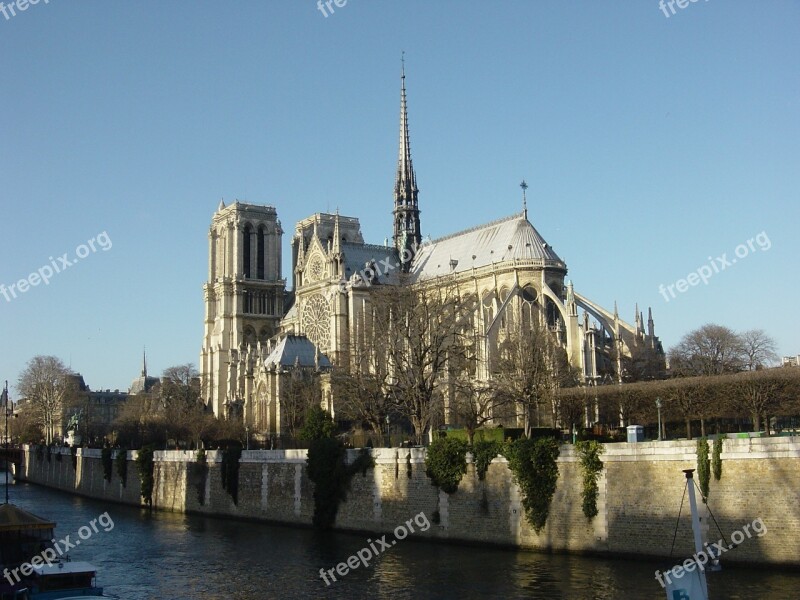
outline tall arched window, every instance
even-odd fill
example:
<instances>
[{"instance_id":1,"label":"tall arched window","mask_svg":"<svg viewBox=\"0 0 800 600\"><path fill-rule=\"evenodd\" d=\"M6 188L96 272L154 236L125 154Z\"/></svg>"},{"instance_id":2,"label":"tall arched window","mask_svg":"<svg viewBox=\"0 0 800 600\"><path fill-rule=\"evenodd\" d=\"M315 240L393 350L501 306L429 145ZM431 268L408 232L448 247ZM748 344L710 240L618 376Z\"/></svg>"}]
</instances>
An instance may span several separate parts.
<instances>
[{"instance_id":1,"label":"tall arched window","mask_svg":"<svg viewBox=\"0 0 800 600\"><path fill-rule=\"evenodd\" d=\"M251 278L251 250L250 246L252 233L252 229L249 223L244 227L242 245L243 243L243 271L245 279Z\"/></svg>"},{"instance_id":2,"label":"tall arched window","mask_svg":"<svg viewBox=\"0 0 800 600\"><path fill-rule=\"evenodd\" d=\"M257 260L256 277L259 279L264 279L265 267L265 229L263 225L258 227L257 238Z\"/></svg>"}]
</instances>

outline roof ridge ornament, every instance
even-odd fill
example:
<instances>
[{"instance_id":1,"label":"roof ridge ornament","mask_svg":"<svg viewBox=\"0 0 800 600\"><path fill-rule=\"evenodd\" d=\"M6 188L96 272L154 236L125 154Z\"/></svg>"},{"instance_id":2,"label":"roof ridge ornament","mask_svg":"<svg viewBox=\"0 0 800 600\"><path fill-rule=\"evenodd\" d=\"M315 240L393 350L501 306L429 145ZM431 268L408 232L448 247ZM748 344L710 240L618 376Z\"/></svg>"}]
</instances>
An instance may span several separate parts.
<instances>
[{"instance_id":1,"label":"roof ridge ornament","mask_svg":"<svg viewBox=\"0 0 800 600\"><path fill-rule=\"evenodd\" d=\"M527 206L526 191L529 187L524 178L520 185L523 192L523 216L527 221Z\"/></svg>"}]
</instances>

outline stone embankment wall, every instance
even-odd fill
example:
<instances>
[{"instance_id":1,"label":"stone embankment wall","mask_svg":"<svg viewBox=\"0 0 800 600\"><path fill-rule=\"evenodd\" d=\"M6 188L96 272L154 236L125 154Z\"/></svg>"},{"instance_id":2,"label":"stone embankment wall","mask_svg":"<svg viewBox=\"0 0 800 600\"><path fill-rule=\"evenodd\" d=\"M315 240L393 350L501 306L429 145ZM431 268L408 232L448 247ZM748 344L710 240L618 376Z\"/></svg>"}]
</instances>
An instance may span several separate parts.
<instances>
[{"instance_id":1,"label":"stone embankment wall","mask_svg":"<svg viewBox=\"0 0 800 600\"><path fill-rule=\"evenodd\" d=\"M433 526L415 536L480 544L488 543L548 551L668 557L685 488L684 469L697 467L694 441L607 444L603 456L604 468L599 483L598 515L589 521L582 513L582 472L572 446L563 446L558 463L559 479L546 527L537 535L525 519L519 491L504 458L495 458L482 482L470 463L456 493L449 496L431 485L425 473L424 449L372 449L376 467L354 477L347 500L340 505L336 525L338 529L388 533L423 511ZM726 560L769 564L800 565L800 439L784 438L726 439L723 452L723 473L720 481L711 480L709 503L722 534L701 504L702 526L707 529L707 539L714 543L760 518L767 532L757 536L753 529L736 550L723 555ZM243 451L240 467L238 505L221 486L221 453L209 450L207 477L195 467L195 452L155 451L153 506L158 509L310 526L313 513L313 485L306 476L305 450ZM130 451L127 484L123 488L115 469L110 483L104 479L100 450L79 449L75 468L68 449L54 450L48 461L29 449L24 453L18 478L98 499L141 505L139 476ZM694 554L686 499L673 555L676 559Z\"/></svg>"}]
</instances>

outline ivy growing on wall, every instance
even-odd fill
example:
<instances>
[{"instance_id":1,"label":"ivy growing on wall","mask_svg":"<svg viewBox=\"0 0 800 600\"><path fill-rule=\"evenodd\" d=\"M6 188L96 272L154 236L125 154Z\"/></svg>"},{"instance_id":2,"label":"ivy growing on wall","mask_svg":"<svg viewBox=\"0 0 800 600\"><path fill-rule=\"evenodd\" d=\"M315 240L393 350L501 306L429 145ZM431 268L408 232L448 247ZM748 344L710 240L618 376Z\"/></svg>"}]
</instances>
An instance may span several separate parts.
<instances>
[{"instance_id":1,"label":"ivy growing on wall","mask_svg":"<svg viewBox=\"0 0 800 600\"><path fill-rule=\"evenodd\" d=\"M71 446L70 448L72 464L74 472L75 471L77 471L77 464L78 460L77 455L77 450L78 450L76 446Z\"/></svg>"},{"instance_id":2,"label":"ivy growing on wall","mask_svg":"<svg viewBox=\"0 0 800 600\"><path fill-rule=\"evenodd\" d=\"M704 437L697 440L697 473L703 502L707 503L709 493L710 479L710 472L709 449L707 438Z\"/></svg>"},{"instance_id":3,"label":"ivy growing on wall","mask_svg":"<svg viewBox=\"0 0 800 600\"><path fill-rule=\"evenodd\" d=\"M101 459L104 477L105 481L111 482L112 478L113 471L113 467L112 450L109 448L103 448L101 452Z\"/></svg>"},{"instance_id":4,"label":"ivy growing on wall","mask_svg":"<svg viewBox=\"0 0 800 600\"><path fill-rule=\"evenodd\" d=\"M205 500L205 490L208 473L208 469L206 452L204 448L200 448L196 454L196 462L189 464L190 474L190 478L195 489L198 503L202 506Z\"/></svg>"},{"instance_id":5,"label":"ivy growing on wall","mask_svg":"<svg viewBox=\"0 0 800 600\"><path fill-rule=\"evenodd\" d=\"M451 494L455 492L462 477L466 470L466 456L468 448L467 442L453 437L445 437L433 441L428 448L425 460L426 474L431 480L432 484L438 487L447 494Z\"/></svg>"},{"instance_id":6,"label":"ivy growing on wall","mask_svg":"<svg viewBox=\"0 0 800 600\"><path fill-rule=\"evenodd\" d=\"M518 439L507 447L506 454L512 472L522 494L522 502L528 522L537 534L544 528L547 519L552 498L555 491L559 473L556 461L559 455L559 446L555 439L548 437L533 439Z\"/></svg>"},{"instance_id":7,"label":"ivy growing on wall","mask_svg":"<svg viewBox=\"0 0 800 600\"><path fill-rule=\"evenodd\" d=\"M313 525L320 529L329 529L334 525L340 502L346 499L346 494L353 476L359 472L365 477L368 469L373 467L375 463L368 449L363 448L352 464L346 465L346 450L341 442L331 437L323 437L311 441L307 459L308 476L314 485L314 506Z\"/></svg>"},{"instance_id":8,"label":"ivy growing on wall","mask_svg":"<svg viewBox=\"0 0 800 600\"><path fill-rule=\"evenodd\" d=\"M715 481L720 481L722 474L722 460L721 455L723 447L723 437L718 435L718 437L714 440L712 454L712 471Z\"/></svg>"},{"instance_id":9,"label":"ivy growing on wall","mask_svg":"<svg viewBox=\"0 0 800 600\"><path fill-rule=\"evenodd\" d=\"M36 447L35 454L37 462L42 462L44 457L44 451L42 446L41 445L37 445Z\"/></svg>"},{"instance_id":10,"label":"ivy growing on wall","mask_svg":"<svg viewBox=\"0 0 800 600\"><path fill-rule=\"evenodd\" d=\"M154 469L153 456L154 449L152 445L148 445L139 450L137 454L136 462L141 484L141 496L147 505L152 508L152 495L154 484L154 480L153 473Z\"/></svg>"},{"instance_id":11,"label":"ivy growing on wall","mask_svg":"<svg viewBox=\"0 0 800 600\"><path fill-rule=\"evenodd\" d=\"M590 441L582 441L575 444L581 466L583 483L582 496L582 506L584 514L589 520L598 514L597 501L599 491L598 486L598 480L604 465L600 459L600 455L604 452L604 447L596 441L592 440Z\"/></svg>"},{"instance_id":12,"label":"ivy growing on wall","mask_svg":"<svg viewBox=\"0 0 800 600\"><path fill-rule=\"evenodd\" d=\"M484 480L489 466L494 458L502 452L503 445L499 442L494 440L475 442L472 447L473 458L476 470L479 480Z\"/></svg>"},{"instance_id":13,"label":"ivy growing on wall","mask_svg":"<svg viewBox=\"0 0 800 600\"><path fill-rule=\"evenodd\" d=\"M128 466L127 455L127 449L118 449L116 453L115 461L116 471L121 481L123 488L126 487L127 479L127 470Z\"/></svg>"},{"instance_id":14,"label":"ivy growing on wall","mask_svg":"<svg viewBox=\"0 0 800 600\"><path fill-rule=\"evenodd\" d=\"M231 497L235 505L238 504L239 470L242 448L237 446L231 447L229 446L221 451L222 455L221 469L222 485L223 489L227 491Z\"/></svg>"}]
</instances>

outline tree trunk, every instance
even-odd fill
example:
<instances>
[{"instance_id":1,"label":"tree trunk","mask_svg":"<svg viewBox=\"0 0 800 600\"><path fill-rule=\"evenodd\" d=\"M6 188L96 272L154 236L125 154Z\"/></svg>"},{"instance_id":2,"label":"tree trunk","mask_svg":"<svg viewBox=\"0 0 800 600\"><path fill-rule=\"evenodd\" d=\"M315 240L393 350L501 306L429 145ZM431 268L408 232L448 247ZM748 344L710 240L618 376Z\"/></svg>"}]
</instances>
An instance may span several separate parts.
<instances>
[{"instance_id":1,"label":"tree trunk","mask_svg":"<svg viewBox=\"0 0 800 600\"><path fill-rule=\"evenodd\" d=\"M705 423L703 418L700 419L701 429L701 437L706 437L705 427Z\"/></svg>"},{"instance_id":2,"label":"tree trunk","mask_svg":"<svg viewBox=\"0 0 800 600\"><path fill-rule=\"evenodd\" d=\"M688 418L686 418L686 426L687 438L688 440L692 440L691 426L691 420Z\"/></svg>"},{"instance_id":3,"label":"tree trunk","mask_svg":"<svg viewBox=\"0 0 800 600\"><path fill-rule=\"evenodd\" d=\"M760 424L761 426L760 419L760 415L758 411L754 411L753 415L753 419L754 431L758 432L761 429Z\"/></svg>"}]
</instances>

